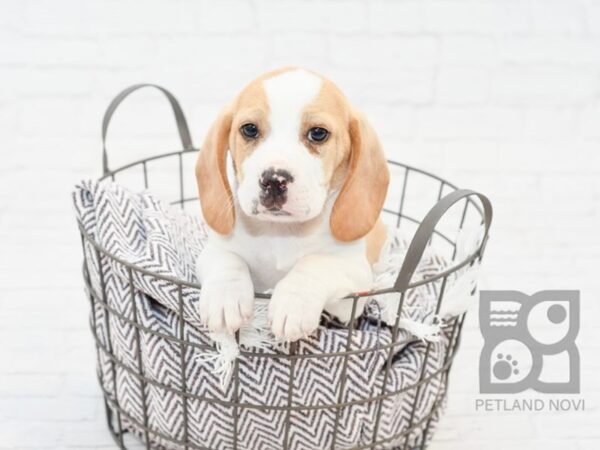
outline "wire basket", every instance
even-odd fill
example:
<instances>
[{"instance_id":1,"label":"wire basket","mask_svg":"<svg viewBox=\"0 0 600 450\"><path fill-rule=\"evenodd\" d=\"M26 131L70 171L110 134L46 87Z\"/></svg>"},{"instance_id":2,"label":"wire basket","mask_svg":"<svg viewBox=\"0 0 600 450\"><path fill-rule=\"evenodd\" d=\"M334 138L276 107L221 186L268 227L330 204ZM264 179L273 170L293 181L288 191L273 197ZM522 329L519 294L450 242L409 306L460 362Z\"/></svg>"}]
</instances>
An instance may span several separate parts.
<instances>
[{"instance_id":1,"label":"wire basket","mask_svg":"<svg viewBox=\"0 0 600 450\"><path fill-rule=\"evenodd\" d=\"M388 389L390 370L399 350L396 338L400 332L399 322L405 297L410 290L422 286L433 288L437 295L436 314L440 312L448 279L459 271L481 261L487 238L492 215L491 205L486 197L473 191L459 190L451 183L430 173L389 160L392 181L383 213L384 222L414 233L394 286L366 293L354 293L347 297L352 304L354 318L358 300L365 296L394 295L399 297L395 323L390 325L392 338L390 344L376 348L357 349L350 347L357 325L357 318L340 327L346 342L343 351L320 354L299 354L297 344L291 344L287 353L266 356L263 351L241 351L240 361L256 358L279 358L290 362L287 403L279 406L241 401L238 396L240 363L236 360L233 376L233 397L228 401L199 395L187 386L185 368L186 350L193 350L201 346L188 340L184 331L182 292L187 289L201 289L201 285L152 272L124 260L103 246L87 231L82 220L78 221L84 252L83 276L91 308L90 324L97 348L100 385L103 391L108 427L119 449L164 448L211 450L255 448L281 448L285 449L306 448L292 441L290 430L295 418L318 408L332 411L334 419L327 437L327 449L381 449L385 448L420 449L426 448L445 401L449 374L459 344L465 313L447 319L443 329L449 344L445 347L440 366L430 374L426 369L432 342L421 343L422 367L416 381L398 391ZM133 86L120 93L112 102L106 112L102 126L103 152L102 156L103 174L99 181L104 183L116 180L148 189L165 190L162 194L175 206L199 210L193 175L193 165L197 150L193 145L183 112L173 95L159 86L142 84ZM132 92L147 86L159 89L168 99L175 115L183 150L148 157L110 170L105 142L109 123L118 105ZM176 335L165 335L144 325L134 303L127 314L112 306L105 281L107 261L129 274L129 287L133 298L140 288L132 282L137 274L159 281L167 281L177 286L179 309L176 313L181 325ZM341 363L337 401L316 406L294 402L294 367L305 358L335 359ZM366 357L369 353L384 350L387 357L383 367L381 391L369 397L349 402L344 400L345 383L349 357L358 353ZM199 399L207 405L227 407L232 416L230 440L209 447L193 439L188 409L191 402ZM148 363L142 356L140 335L159 336L182 350L177 385L157 381L148 375ZM241 441L238 430L240 417L248 410L261 411L276 410L282 414L281 436L277 436L279 444L249 447ZM152 425L146 396L149 389L157 386L180 398L183 411L180 435L170 436ZM344 410L358 404L371 405L376 411L371 440L367 443L350 447L339 442L340 423ZM391 436L379 437L383 402L401 397L413 403L404 426ZM443 250L451 262L450 267L426 279L410 282L425 249L430 245ZM134 333L134 359L125 362L115 351L111 343L111 332L115 332L113 320L126 323ZM458 234L468 222L483 226L483 237L474 252L458 261L457 242ZM142 416L134 416L128 404L118 396L119 374L123 374L138 382ZM435 381L441 386L427 410L415 415L416 403L420 392ZM92 267L99 271L99 284L91 281ZM269 298L267 294L257 293L256 298ZM101 337L99 322L106 324ZM104 377L101 366L108 370Z\"/></svg>"}]
</instances>

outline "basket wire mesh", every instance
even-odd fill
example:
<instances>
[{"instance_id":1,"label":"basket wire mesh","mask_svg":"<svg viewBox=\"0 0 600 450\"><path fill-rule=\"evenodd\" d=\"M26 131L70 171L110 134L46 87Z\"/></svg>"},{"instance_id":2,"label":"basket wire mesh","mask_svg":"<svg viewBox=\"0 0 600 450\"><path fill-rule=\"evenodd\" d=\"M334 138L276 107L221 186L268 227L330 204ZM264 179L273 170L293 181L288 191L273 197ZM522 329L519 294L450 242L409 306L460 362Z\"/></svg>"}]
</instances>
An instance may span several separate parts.
<instances>
[{"instance_id":1,"label":"basket wire mesh","mask_svg":"<svg viewBox=\"0 0 600 450\"><path fill-rule=\"evenodd\" d=\"M426 342L424 361L417 382L392 392L388 388L389 374L400 343L395 341L400 328L399 324L405 297L409 290L425 284L436 284L437 300L436 315L440 312L449 277L461 269L482 259L492 215L488 198L471 191L458 190L453 184L431 173L393 161L388 161L392 174L392 188L382 214L391 226L417 228L395 286L366 293L353 293L347 297L352 303L352 320L344 326L346 342L344 351L324 354L297 354L297 344L291 343L289 353L267 354L240 348L240 358L284 358L290 361L290 376L288 382L287 405L281 406L255 404L239 401L239 360L235 360L233 370L234 395L232 401L198 395L188 389L186 383L186 349L191 348L205 351L216 350L212 347L187 341L184 332L183 287L201 289L201 285L151 272L119 258L103 247L78 224L84 251L83 276L87 295L91 305L90 326L95 342L99 366L101 354L110 361L113 392L118 392L116 368L126 371L141 383L142 421L134 417L119 402L118 395L110 395L99 373L100 385L103 391L108 428L120 449L155 448L152 443L158 438L182 449L205 450L218 450L200 446L189 439L188 400L195 399L230 407L233 415L233 450L238 450L238 420L243 409L280 410L285 411L283 450L292 449L289 439L292 414L327 408L335 412L331 450L336 450L342 409L361 404L375 403L377 410L372 441L352 450L389 448L408 449L425 449L429 441L432 422L445 402L450 371L458 348L465 317L463 313L446 321L446 331L449 335L449 343L443 356L443 364L433 373L425 374L432 342ZM179 336L170 336L144 326L140 321L135 306L130 317L112 307L107 298L104 269L108 260L125 267L132 303L136 292L134 276L137 272L177 284L179 305ZM178 193L169 202L182 208L190 206L199 210L197 195L185 196L184 174L193 172L185 167L184 158L199 151L193 147L183 112L174 97L167 91L155 85L135 85L119 94L108 108L102 126L103 145L111 117L122 100L136 90L148 86L157 88L167 96L175 115L183 149L138 160L113 170L109 169L106 145L103 146L102 164L104 172L99 181L119 181L122 175L136 172L144 189L153 189L150 165L175 159L177 169L174 175ZM293 404L293 384L295 367L298 359L309 358L343 358L337 403L323 405ZM391 343L375 348L352 348L352 338L357 322L356 311L359 298L395 293L400 299L395 322L391 328ZM387 352L381 393L362 400L344 401L346 374L349 356L382 350ZM157 381L146 375L141 350L140 332L159 336L180 347L180 389ZM150 384L180 395L183 403L183 435L181 439L174 439L149 425L146 391ZM414 393L414 401L407 428L392 436L378 439L383 400L410 393ZM412 275L425 247L435 242L445 247L453 266L430 278L411 283ZM111 316L126 323L135 330L136 360L134 369L116 357L111 344ZM457 262L457 235L469 218L485 227L484 237L475 252ZM412 182L418 185L428 184L437 204L423 219L407 211L408 195ZM442 386L426 415L415 421L415 409L422 387L436 378L442 381ZM461 204L457 215L458 221L443 230L438 222L452 206ZM100 270L100 293L94 289L90 274L92 263ZM97 320L104 320L108 336L105 344L98 336ZM141 430L141 441L129 433L125 421ZM95 261L90 260L86 247L92 250ZM268 294L256 293L257 298L269 298ZM480 205L472 197L479 197ZM98 307L105 313L98 315Z\"/></svg>"}]
</instances>

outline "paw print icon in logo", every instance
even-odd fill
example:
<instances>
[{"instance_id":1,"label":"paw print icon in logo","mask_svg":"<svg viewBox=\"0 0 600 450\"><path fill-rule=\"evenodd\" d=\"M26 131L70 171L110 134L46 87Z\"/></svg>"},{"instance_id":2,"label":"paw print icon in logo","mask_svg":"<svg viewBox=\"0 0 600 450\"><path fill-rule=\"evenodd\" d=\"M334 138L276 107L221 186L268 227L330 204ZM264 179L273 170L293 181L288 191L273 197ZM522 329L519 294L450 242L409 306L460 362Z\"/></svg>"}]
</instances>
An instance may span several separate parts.
<instances>
[{"instance_id":1,"label":"paw print icon in logo","mask_svg":"<svg viewBox=\"0 0 600 450\"><path fill-rule=\"evenodd\" d=\"M480 326L484 341L480 359L480 393L518 393L530 388L542 393L579 393L579 354L575 342L579 330L580 316L578 291L542 291L530 296L517 291L480 291Z\"/></svg>"},{"instance_id":2,"label":"paw print icon in logo","mask_svg":"<svg viewBox=\"0 0 600 450\"><path fill-rule=\"evenodd\" d=\"M510 379L509 378L514 375L519 375L518 362L517 360L512 358L510 354L505 356L501 353L497 355L497 360L494 364L493 368L493 372L496 378L502 380Z\"/></svg>"}]
</instances>

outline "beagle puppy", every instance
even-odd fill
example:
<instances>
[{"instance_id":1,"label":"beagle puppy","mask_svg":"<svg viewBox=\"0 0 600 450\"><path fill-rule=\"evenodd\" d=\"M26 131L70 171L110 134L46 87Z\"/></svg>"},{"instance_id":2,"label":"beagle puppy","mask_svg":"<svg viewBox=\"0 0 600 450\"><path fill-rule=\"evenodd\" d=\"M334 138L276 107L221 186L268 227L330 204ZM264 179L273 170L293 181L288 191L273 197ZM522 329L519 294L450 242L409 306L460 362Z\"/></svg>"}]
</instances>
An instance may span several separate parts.
<instances>
[{"instance_id":1,"label":"beagle puppy","mask_svg":"<svg viewBox=\"0 0 600 450\"><path fill-rule=\"evenodd\" d=\"M350 320L352 300L340 300L349 293L370 290L372 282L371 263L376 261L385 239L385 229L379 218L389 184L389 171L380 143L373 129L362 114L353 109L341 91L330 81L312 72L294 68L287 68L268 73L251 82L220 115L209 131L197 159L196 174L203 217L210 228L209 239L197 262L197 274L202 286L200 297L200 317L209 330L234 332L253 315L254 291L273 289L269 305L269 322L275 337L291 342L310 334L318 327L323 309L345 322ZM233 175L229 177L227 171L228 152L233 164ZM359 303L357 315L362 312L364 301Z\"/></svg>"}]
</instances>

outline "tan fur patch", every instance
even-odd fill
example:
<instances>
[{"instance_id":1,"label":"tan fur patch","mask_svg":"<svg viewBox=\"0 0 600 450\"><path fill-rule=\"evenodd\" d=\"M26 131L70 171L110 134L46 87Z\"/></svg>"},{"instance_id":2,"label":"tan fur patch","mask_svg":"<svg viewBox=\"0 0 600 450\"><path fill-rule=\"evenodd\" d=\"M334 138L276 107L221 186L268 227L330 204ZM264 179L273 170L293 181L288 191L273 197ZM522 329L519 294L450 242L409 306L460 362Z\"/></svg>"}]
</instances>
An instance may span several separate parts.
<instances>
[{"instance_id":1,"label":"tan fur patch","mask_svg":"<svg viewBox=\"0 0 600 450\"><path fill-rule=\"evenodd\" d=\"M330 81L322 77L322 85L319 93L314 101L307 105L303 112L302 121L302 126L299 137L311 152L320 156L323 166L324 173L332 188L340 187L347 172L350 150L350 138L348 130L350 107L346 98L340 90ZM327 129L330 133L328 138L323 144L315 144L308 141L307 134L311 127L319 127Z\"/></svg>"},{"instance_id":2,"label":"tan fur patch","mask_svg":"<svg viewBox=\"0 0 600 450\"><path fill-rule=\"evenodd\" d=\"M373 264L378 261L382 249L385 243L387 236L387 232L385 226L380 218L371 230L366 236L366 249L367 257L370 263Z\"/></svg>"},{"instance_id":3,"label":"tan fur patch","mask_svg":"<svg viewBox=\"0 0 600 450\"><path fill-rule=\"evenodd\" d=\"M229 144L237 180L242 182L244 174L242 169L244 161L254 150L268 135L270 131L269 122L269 106L266 95L261 81L254 79L237 97L233 105L233 114L232 125L229 140ZM244 138L240 132L240 128L246 123L252 123L258 126L259 132L259 138L254 140L248 140Z\"/></svg>"}]
</instances>

